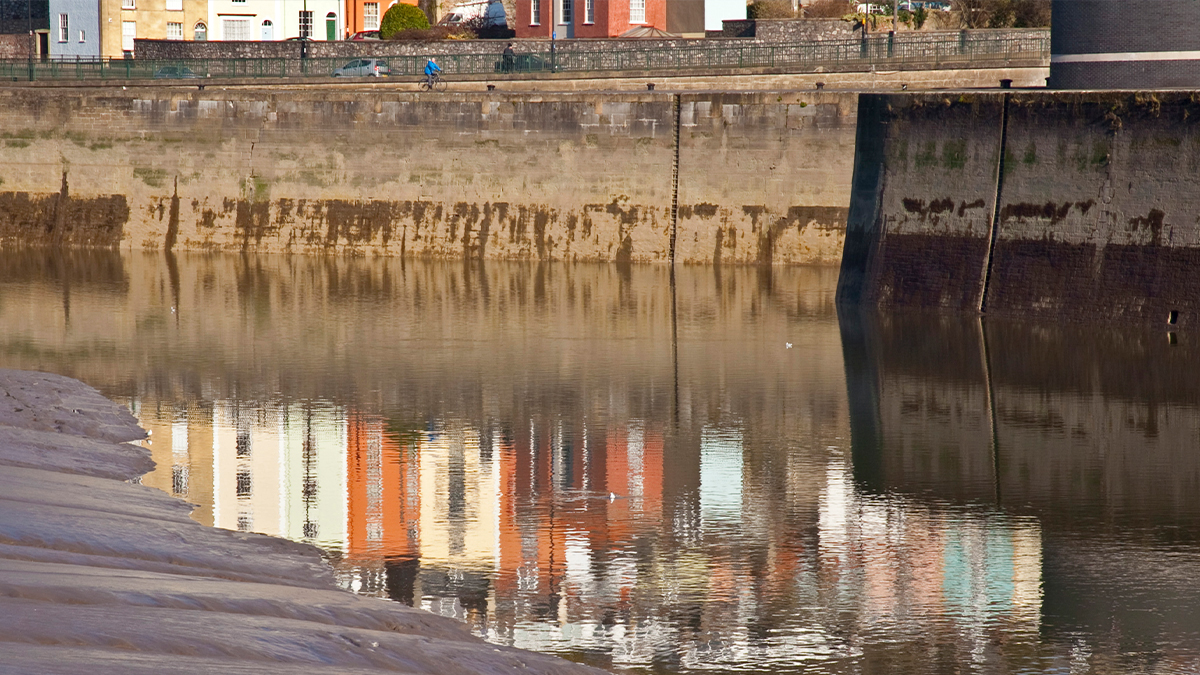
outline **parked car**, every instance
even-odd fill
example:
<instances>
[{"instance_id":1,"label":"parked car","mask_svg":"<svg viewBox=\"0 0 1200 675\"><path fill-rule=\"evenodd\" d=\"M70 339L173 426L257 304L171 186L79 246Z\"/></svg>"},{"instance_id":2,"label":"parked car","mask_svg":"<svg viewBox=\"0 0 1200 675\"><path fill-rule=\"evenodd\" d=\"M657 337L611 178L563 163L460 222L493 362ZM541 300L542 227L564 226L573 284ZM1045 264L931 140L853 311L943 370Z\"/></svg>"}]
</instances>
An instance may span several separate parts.
<instances>
[{"instance_id":1,"label":"parked car","mask_svg":"<svg viewBox=\"0 0 1200 675\"><path fill-rule=\"evenodd\" d=\"M377 40L381 39L379 30L370 30L368 31L360 31L353 34L347 40Z\"/></svg>"},{"instance_id":2,"label":"parked car","mask_svg":"<svg viewBox=\"0 0 1200 675\"><path fill-rule=\"evenodd\" d=\"M184 66L164 66L157 69L154 74L154 79L194 79L202 77L189 68Z\"/></svg>"},{"instance_id":3,"label":"parked car","mask_svg":"<svg viewBox=\"0 0 1200 675\"><path fill-rule=\"evenodd\" d=\"M485 26L507 26L506 13L501 0L473 0L452 6L438 22L438 25L447 26L453 26L483 18Z\"/></svg>"},{"instance_id":4,"label":"parked car","mask_svg":"<svg viewBox=\"0 0 1200 675\"><path fill-rule=\"evenodd\" d=\"M549 59L541 55L535 54L518 54L514 56L512 72L522 72L553 71L553 66ZM502 60L497 60L494 65L494 72L503 72L503 64Z\"/></svg>"},{"instance_id":5,"label":"parked car","mask_svg":"<svg viewBox=\"0 0 1200 675\"><path fill-rule=\"evenodd\" d=\"M390 76L390 68L385 61L376 59L355 59L334 70L332 74L333 77L385 77Z\"/></svg>"}]
</instances>

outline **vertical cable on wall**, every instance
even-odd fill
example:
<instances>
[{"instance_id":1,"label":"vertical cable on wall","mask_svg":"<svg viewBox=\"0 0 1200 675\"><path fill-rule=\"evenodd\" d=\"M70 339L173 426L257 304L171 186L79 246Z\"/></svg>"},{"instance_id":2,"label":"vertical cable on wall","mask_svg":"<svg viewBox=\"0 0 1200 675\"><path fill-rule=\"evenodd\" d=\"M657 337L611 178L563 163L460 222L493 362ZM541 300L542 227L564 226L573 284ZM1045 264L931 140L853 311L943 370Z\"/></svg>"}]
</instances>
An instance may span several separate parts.
<instances>
[{"instance_id":1,"label":"vertical cable on wall","mask_svg":"<svg viewBox=\"0 0 1200 675\"><path fill-rule=\"evenodd\" d=\"M673 98L674 154L672 172L672 198L670 215L671 219L669 261L673 268L675 262L678 209L680 150L681 128L681 96L677 93Z\"/></svg>"},{"instance_id":2,"label":"vertical cable on wall","mask_svg":"<svg viewBox=\"0 0 1200 675\"><path fill-rule=\"evenodd\" d=\"M998 234L1005 167L1007 136L1007 128L1009 112L1009 94L1002 94L999 148L996 166L996 173L993 209L989 225L988 244L978 305L978 309L981 313L985 313L987 309L987 297L992 274L993 256Z\"/></svg>"}]
</instances>

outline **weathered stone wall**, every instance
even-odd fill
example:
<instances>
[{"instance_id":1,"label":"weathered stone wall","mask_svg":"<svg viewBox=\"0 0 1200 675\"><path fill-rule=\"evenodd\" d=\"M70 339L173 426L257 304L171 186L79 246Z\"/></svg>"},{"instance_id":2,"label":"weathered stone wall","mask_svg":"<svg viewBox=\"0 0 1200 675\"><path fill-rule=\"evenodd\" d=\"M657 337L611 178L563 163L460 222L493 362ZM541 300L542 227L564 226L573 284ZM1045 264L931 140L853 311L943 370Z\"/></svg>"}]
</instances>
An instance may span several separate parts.
<instances>
[{"instance_id":1,"label":"weathered stone wall","mask_svg":"<svg viewBox=\"0 0 1200 675\"><path fill-rule=\"evenodd\" d=\"M513 42L515 52L549 52L550 41L546 39L526 39L522 40L451 40L429 41L372 40L352 41L315 41L308 44L307 56L314 58L336 58L412 56L416 57L481 54L500 54L507 42ZM198 42L138 39L135 51L139 59L187 59L266 58L300 59L301 47L299 41ZM698 39L606 39L563 39L555 42L555 49L561 53L601 53L634 50L678 48L699 43Z\"/></svg>"},{"instance_id":2,"label":"weathered stone wall","mask_svg":"<svg viewBox=\"0 0 1200 675\"><path fill-rule=\"evenodd\" d=\"M4 59L25 58L29 56L32 45L30 38L27 34L4 34L0 33L0 58Z\"/></svg>"},{"instance_id":3,"label":"weathered stone wall","mask_svg":"<svg viewBox=\"0 0 1200 675\"><path fill-rule=\"evenodd\" d=\"M1200 132L1194 122L1200 112L1190 93L1021 93L1006 94L865 95L861 104L857 162L840 290L842 303L898 307L941 308L1067 320L1107 319L1200 324L1200 279L1192 271L1200 261L1200 227L1193 216L1199 206Z\"/></svg>"},{"instance_id":4,"label":"weathered stone wall","mask_svg":"<svg viewBox=\"0 0 1200 675\"><path fill-rule=\"evenodd\" d=\"M754 38L760 41L770 42L807 41L837 39L851 39L859 35L852 23L836 19L737 19L722 21L721 37L730 38Z\"/></svg>"},{"instance_id":5,"label":"weathered stone wall","mask_svg":"<svg viewBox=\"0 0 1200 675\"><path fill-rule=\"evenodd\" d=\"M849 93L729 94L450 94L434 97L392 92L221 90L150 88L137 91L9 89L0 93L0 244L116 245L128 249L254 250L542 260L666 261L670 256L678 161L677 260L684 262L836 263L841 253L851 162L857 96Z\"/></svg>"}]
</instances>

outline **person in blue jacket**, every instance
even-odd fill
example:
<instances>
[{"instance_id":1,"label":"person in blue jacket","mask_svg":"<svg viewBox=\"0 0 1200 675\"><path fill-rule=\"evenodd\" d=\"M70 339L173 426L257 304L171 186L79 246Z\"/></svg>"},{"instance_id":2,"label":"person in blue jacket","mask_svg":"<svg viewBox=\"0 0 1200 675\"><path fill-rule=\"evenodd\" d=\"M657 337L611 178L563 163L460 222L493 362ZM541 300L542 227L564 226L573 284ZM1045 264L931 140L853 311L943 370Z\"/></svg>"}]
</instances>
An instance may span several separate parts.
<instances>
[{"instance_id":1,"label":"person in blue jacket","mask_svg":"<svg viewBox=\"0 0 1200 675\"><path fill-rule=\"evenodd\" d=\"M424 74L426 75L428 84L432 87L435 73L439 73L443 71L436 63L436 59L430 56L424 69Z\"/></svg>"}]
</instances>

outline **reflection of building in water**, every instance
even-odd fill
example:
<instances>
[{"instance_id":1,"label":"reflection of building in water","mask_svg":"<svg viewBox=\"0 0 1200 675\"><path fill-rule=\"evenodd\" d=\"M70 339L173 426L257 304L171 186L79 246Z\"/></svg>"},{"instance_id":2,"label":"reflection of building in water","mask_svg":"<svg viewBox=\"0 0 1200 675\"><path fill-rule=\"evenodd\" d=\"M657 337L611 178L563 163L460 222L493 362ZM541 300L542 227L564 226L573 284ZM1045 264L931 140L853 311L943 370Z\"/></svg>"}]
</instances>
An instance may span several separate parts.
<instances>
[{"instance_id":1,"label":"reflection of building in water","mask_svg":"<svg viewBox=\"0 0 1200 675\"><path fill-rule=\"evenodd\" d=\"M1037 521L961 510L934 509L897 497L869 497L854 492L850 468L833 463L828 471L825 495L820 510L820 574L829 585L846 590L864 604L860 616L861 628L892 626L906 617L930 624L952 617L961 633L971 640L973 649L984 649L994 636L984 629L1003 629L1005 633L1024 632L1036 636L1039 626L1042 602L1042 554L1041 531Z\"/></svg>"},{"instance_id":2,"label":"reflection of building in water","mask_svg":"<svg viewBox=\"0 0 1200 675\"><path fill-rule=\"evenodd\" d=\"M209 407L194 406L174 412L135 403L132 407L143 425L152 432L150 447L157 466L142 482L162 488L200 505L193 517L221 528L259 532L313 543L336 551L345 548L347 537L347 432L343 414L333 408L267 404L251 406L218 400Z\"/></svg>"},{"instance_id":3,"label":"reflection of building in water","mask_svg":"<svg viewBox=\"0 0 1200 675\"><path fill-rule=\"evenodd\" d=\"M418 425L322 405L237 406L223 401L206 408L136 409L153 436L159 469L146 480L199 502L207 493L214 524L310 541L329 550L340 581L355 592L385 596L459 618L496 641L547 651L604 649L615 665L642 666L653 663L669 645L692 644L677 653L682 667L741 662L750 653L762 664L800 662L817 654L852 653L861 635L936 625L957 635L984 658L998 629L1037 636L1041 606L1041 533L1034 521L927 506L901 498L865 496L854 489L851 469L839 458L815 472L798 464L777 477L754 456L749 427L710 425L690 437L695 476L667 464L664 435L640 420L589 427L585 421L535 419L511 426L442 420Z\"/></svg>"}]
</instances>

